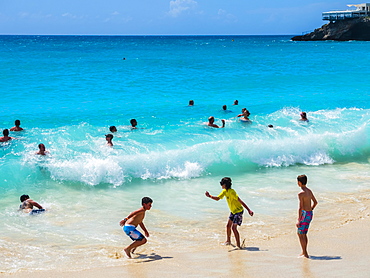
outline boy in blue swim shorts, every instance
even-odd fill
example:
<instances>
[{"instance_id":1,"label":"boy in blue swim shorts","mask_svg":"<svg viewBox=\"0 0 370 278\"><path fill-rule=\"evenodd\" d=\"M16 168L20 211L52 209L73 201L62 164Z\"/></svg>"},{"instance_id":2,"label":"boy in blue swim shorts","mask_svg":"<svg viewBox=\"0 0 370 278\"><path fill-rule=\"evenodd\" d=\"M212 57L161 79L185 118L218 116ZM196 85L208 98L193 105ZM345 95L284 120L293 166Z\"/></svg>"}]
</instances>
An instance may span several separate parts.
<instances>
[{"instance_id":1,"label":"boy in blue swim shorts","mask_svg":"<svg viewBox=\"0 0 370 278\"><path fill-rule=\"evenodd\" d=\"M150 197L142 197L142 207L139 209L131 213L119 223L122 228L123 225L123 230L134 242L124 249L125 252L128 257L131 258L131 253L133 253L137 247L143 245L148 241L145 237L149 237L149 234L143 222L145 216L145 212L151 208L153 201ZM139 225L144 232L145 236L136 229Z\"/></svg>"},{"instance_id":2,"label":"boy in blue swim shorts","mask_svg":"<svg viewBox=\"0 0 370 278\"><path fill-rule=\"evenodd\" d=\"M225 177L219 182L223 189L218 196L214 196L210 195L208 191L205 192L205 195L210 198L217 201L226 197L227 202L230 210L231 211L228 220L226 227L226 231L227 237L225 244L227 245L231 245L231 229L233 232L236 240L236 244L239 249L242 249L240 242L240 236L236 226L242 225L243 215L243 211L244 213L243 207L247 210L251 217L254 214L245 203L241 200L237 194L234 189L231 189L232 182L230 177Z\"/></svg>"},{"instance_id":3,"label":"boy in blue swim shorts","mask_svg":"<svg viewBox=\"0 0 370 278\"><path fill-rule=\"evenodd\" d=\"M29 213L29 215L34 215L43 213L45 210L42 206L35 201L31 199L30 199L29 195L23 194L25 195L20 196L21 206L20 204L19 210L21 210L24 212ZM34 209L34 207L36 207L39 209Z\"/></svg>"},{"instance_id":4,"label":"boy in blue swim shorts","mask_svg":"<svg viewBox=\"0 0 370 278\"><path fill-rule=\"evenodd\" d=\"M302 248L302 252L300 257L304 257L309 258L307 250L307 246L308 242L307 234L310 223L313 217L313 211L318 203L313 193L310 189L306 187L307 181L307 175L301 175L297 177L298 186L303 190L298 194L299 203L298 216L298 220L296 225L298 229L297 232L300 242Z\"/></svg>"}]
</instances>

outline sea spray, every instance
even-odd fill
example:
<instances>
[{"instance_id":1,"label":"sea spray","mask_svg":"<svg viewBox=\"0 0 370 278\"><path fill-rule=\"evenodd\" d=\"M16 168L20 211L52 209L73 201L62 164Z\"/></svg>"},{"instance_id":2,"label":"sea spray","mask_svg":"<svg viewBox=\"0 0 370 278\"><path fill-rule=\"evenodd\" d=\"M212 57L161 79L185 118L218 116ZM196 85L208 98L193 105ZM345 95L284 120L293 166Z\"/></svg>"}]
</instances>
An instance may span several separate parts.
<instances>
[{"instance_id":1,"label":"sea spray","mask_svg":"<svg viewBox=\"0 0 370 278\"><path fill-rule=\"evenodd\" d=\"M13 146L9 144L2 149L3 176L7 175L6 169L10 162L21 167L33 177L32 169L36 166L48 171L52 179L64 181L76 181L92 185L106 183L118 186L135 179L151 179L192 178L215 173L224 166L234 172L247 172L262 167L285 167L295 165L316 165L332 164L337 162L367 161L369 154L369 111L361 109L342 109L313 111L309 113L309 122L300 122L295 116L298 109L290 108L277 111L270 114L252 117L253 124L245 126L236 119L228 118L226 128L217 130L208 127L201 123L191 126L181 125L172 128L158 127L160 132L155 132L155 127L139 130L121 129L115 135L113 148L107 147L102 135L104 128L84 123L68 127L64 126L53 129L30 128L27 132L27 139L15 141ZM32 143L32 138L40 138L40 134L43 139L39 140L45 143L51 154L41 158L34 154L38 143ZM273 123L274 128L268 128L266 123Z\"/></svg>"}]
</instances>

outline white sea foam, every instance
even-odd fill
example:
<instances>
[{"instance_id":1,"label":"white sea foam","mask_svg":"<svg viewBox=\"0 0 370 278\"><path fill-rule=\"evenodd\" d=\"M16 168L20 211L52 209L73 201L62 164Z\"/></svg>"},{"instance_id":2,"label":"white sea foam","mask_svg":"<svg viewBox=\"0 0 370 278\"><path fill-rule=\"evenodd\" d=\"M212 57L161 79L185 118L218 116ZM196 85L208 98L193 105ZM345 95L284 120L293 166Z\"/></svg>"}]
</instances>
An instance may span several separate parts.
<instances>
[{"instance_id":1,"label":"white sea foam","mask_svg":"<svg viewBox=\"0 0 370 278\"><path fill-rule=\"evenodd\" d=\"M297 113L297 108L287 108L267 116L256 118L251 126L240 128L239 123L229 119L229 129L198 129L196 137L191 133L194 127L187 127L182 131L163 130L159 133L152 133L150 129L116 135L113 148L107 147L103 139L90 134L94 127L82 123L77 129L88 133L76 135L78 142L70 135L76 128L64 127L56 131L45 132L50 136L50 154L44 157L35 155L36 143L23 143L26 152L11 152L7 155L20 155L25 166L40 167L48 171L53 179L65 181L75 181L94 186L103 183L118 186L136 179L187 179L201 176L211 172L216 172L223 168L234 168L244 172L252 171L257 167L285 167L293 165L307 165L314 166L334 163L338 161L351 161L352 157L367 159L369 150L369 128L369 119L361 114L362 121L358 122L353 121L346 125L342 124L343 113L347 113L349 117L353 117L352 113L359 113L359 110L337 109L333 111L318 111L308 114L313 119L308 123L301 123L296 120L294 125L290 125L292 115ZM274 124L274 128L267 128L263 122L269 121L272 115L280 125ZM184 135L179 137L179 132Z\"/></svg>"}]
</instances>

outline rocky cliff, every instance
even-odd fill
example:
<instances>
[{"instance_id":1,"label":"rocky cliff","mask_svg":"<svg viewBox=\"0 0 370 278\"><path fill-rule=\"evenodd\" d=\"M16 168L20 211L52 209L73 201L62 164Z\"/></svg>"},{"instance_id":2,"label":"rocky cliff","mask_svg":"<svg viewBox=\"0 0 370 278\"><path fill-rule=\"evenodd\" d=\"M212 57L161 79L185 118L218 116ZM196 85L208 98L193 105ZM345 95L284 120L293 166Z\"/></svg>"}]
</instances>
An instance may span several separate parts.
<instances>
[{"instance_id":1,"label":"rocky cliff","mask_svg":"<svg viewBox=\"0 0 370 278\"><path fill-rule=\"evenodd\" d=\"M370 18L360 18L340 20L326 24L310 33L300 36L296 36L291 39L294 41L313 41L326 40L347 41L351 40L370 41Z\"/></svg>"}]
</instances>

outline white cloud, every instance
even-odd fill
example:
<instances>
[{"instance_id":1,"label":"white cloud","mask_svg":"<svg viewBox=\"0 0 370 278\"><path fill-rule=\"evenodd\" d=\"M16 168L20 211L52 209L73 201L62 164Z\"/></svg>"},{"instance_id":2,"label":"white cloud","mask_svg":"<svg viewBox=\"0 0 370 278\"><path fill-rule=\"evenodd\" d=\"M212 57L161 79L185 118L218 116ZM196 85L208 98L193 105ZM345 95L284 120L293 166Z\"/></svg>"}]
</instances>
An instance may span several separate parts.
<instances>
[{"instance_id":1,"label":"white cloud","mask_svg":"<svg viewBox=\"0 0 370 278\"><path fill-rule=\"evenodd\" d=\"M186 11L194 10L197 6L198 3L196 1L192 0L174 0L170 1L170 9L168 13L170 16L175 17L179 16L182 13Z\"/></svg>"},{"instance_id":2,"label":"white cloud","mask_svg":"<svg viewBox=\"0 0 370 278\"><path fill-rule=\"evenodd\" d=\"M132 21L133 19L133 17L129 16L124 16L126 17L122 17L121 20L126 23Z\"/></svg>"},{"instance_id":3,"label":"white cloud","mask_svg":"<svg viewBox=\"0 0 370 278\"><path fill-rule=\"evenodd\" d=\"M42 14L41 12L37 13L20 12L19 14L18 12L19 17L27 19L47 19L53 17L53 15L51 14Z\"/></svg>"},{"instance_id":4,"label":"white cloud","mask_svg":"<svg viewBox=\"0 0 370 278\"><path fill-rule=\"evenodd\" d=\"M63 16L61 17L66 17L75 19L76 17L77 19L77 16L70 13L65 13L61 15Z\"/></svg>"},{"instance_id":5,"label":"white cloud","mask_svg":"<svg viewBox=\"0 0 370 278\"><path fill-rule=\"evenodd\" d=\"M220 9L218 10L218 14L217 18L220 20L222 20L226 22L235 22L237 21L237 17L232 14L227 12L226 10Z\"/></svg>"},{"instance_id":6,"label":"white cloud","mask_svg":"<svg viewBox=\"0 0 370 278\"><path fill-rule=\"evenodd\" d=\"M28 17L29 15L29 13L27 12L20 12L19 15L21 17Z\"/></svg>"},{"instance_id":7,"label":"white cloud","mask_svg":"<svg viewBox=\"0 0 370 278\"><path fill-rule=\"evenodd\" d=\"M113 15L115 16L110 17L109 17L102 19L102 22L106 23L107 22L122 22L126 23L131 21L134 19L130 16L117 16L115 15L120 15L118 13L116 14Z\"/></svg>"}]
</instances>

